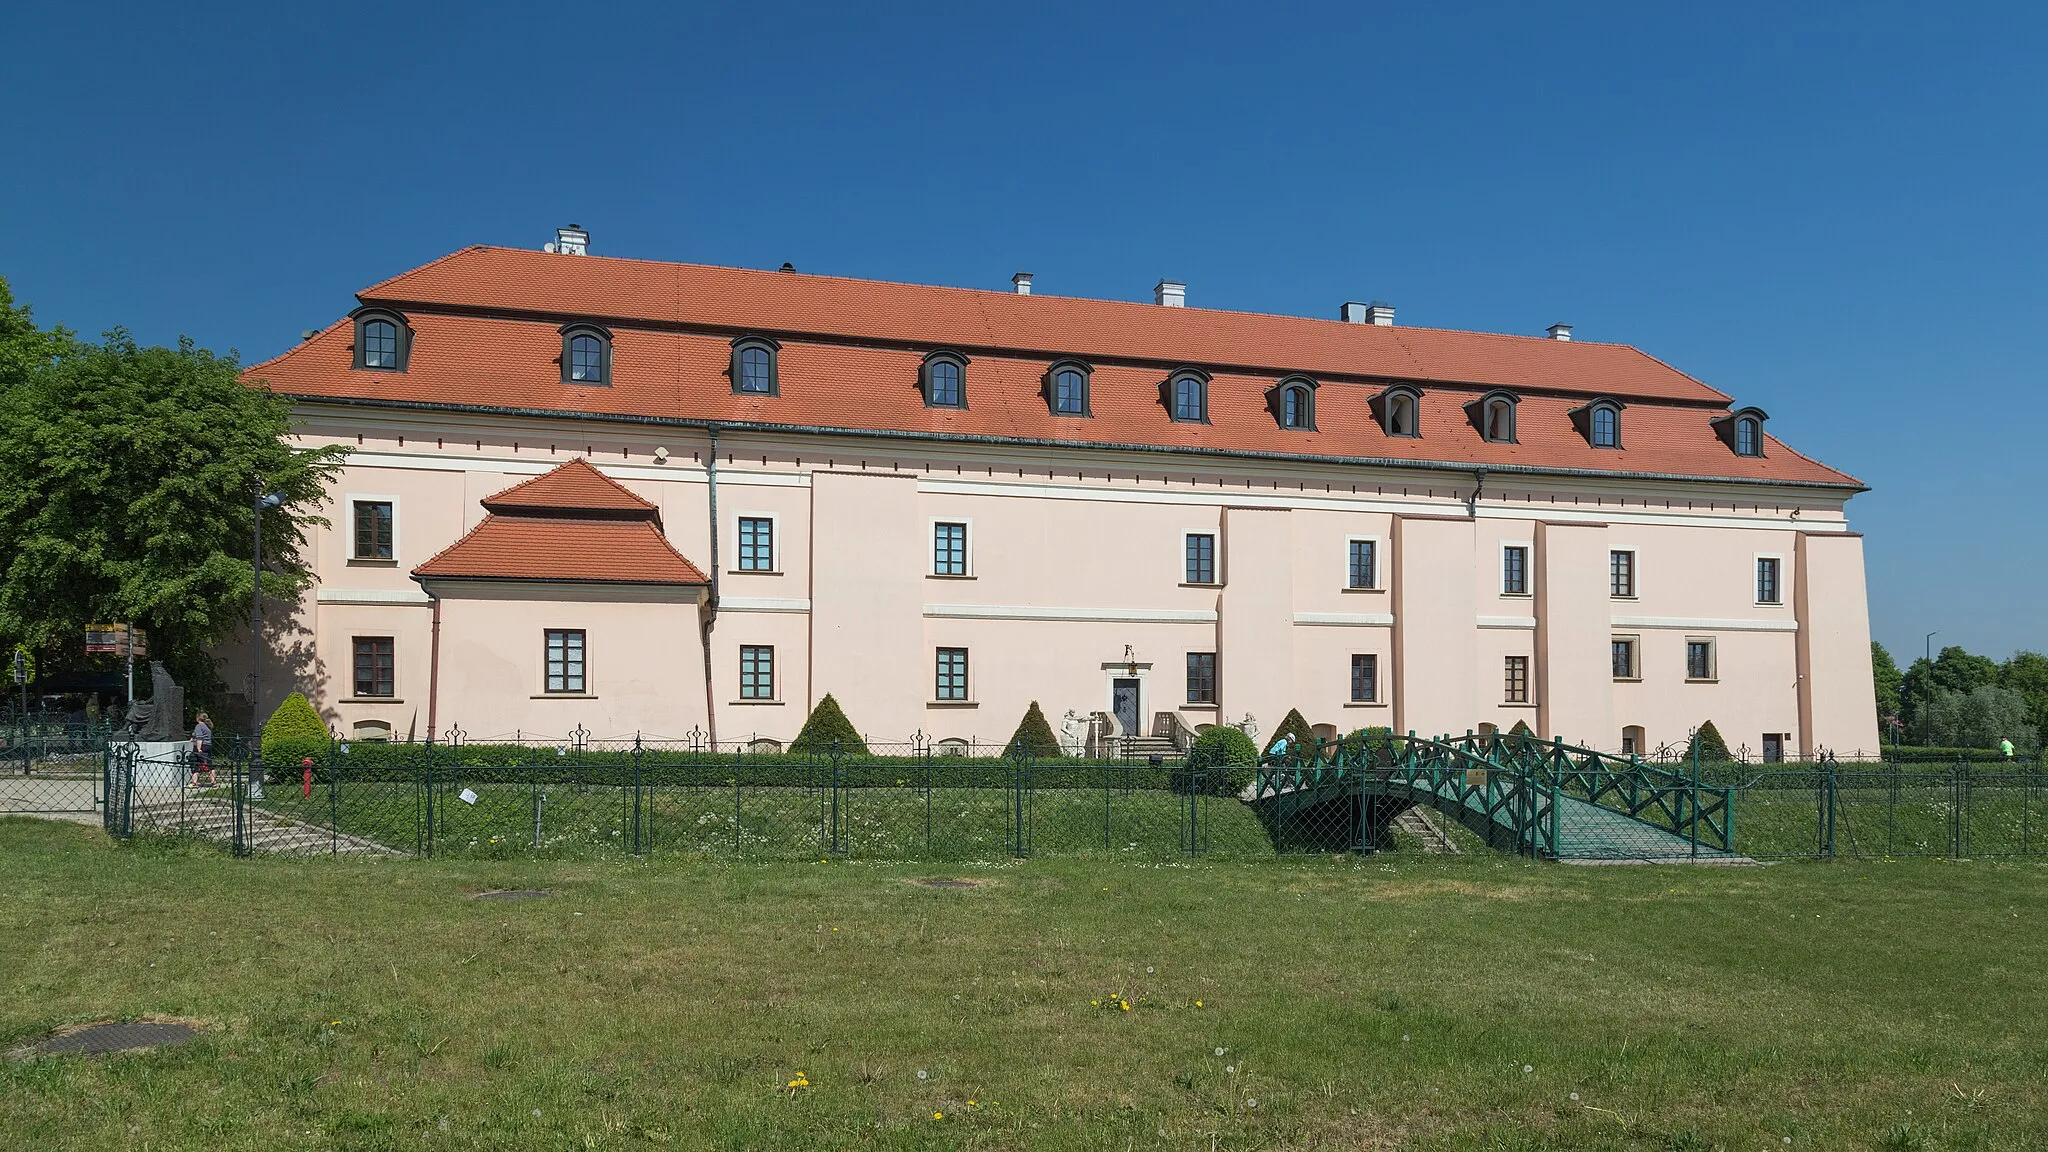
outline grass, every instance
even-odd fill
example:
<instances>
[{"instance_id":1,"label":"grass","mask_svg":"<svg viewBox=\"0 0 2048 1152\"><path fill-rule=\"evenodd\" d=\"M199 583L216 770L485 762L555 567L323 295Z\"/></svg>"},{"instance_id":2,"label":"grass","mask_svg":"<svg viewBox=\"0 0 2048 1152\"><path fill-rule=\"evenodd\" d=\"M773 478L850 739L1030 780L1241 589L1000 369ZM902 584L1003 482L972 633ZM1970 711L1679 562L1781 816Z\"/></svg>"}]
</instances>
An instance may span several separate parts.
<instances>
[{"instance_id":1,"label":"grass","mask_svg":"<svg viewBox=\"0 0 2048 1152\"><path fill-rule=\"evenodd\" d=\"M2031 1149L2048 1143L2048 865L1924 860L1743 869L1573 868L1489 855L1447 859L1314 857L1237 863L1052 860L951 867L894 863L728 863L698 860L233 860L213 849L113 843L87 827L0 819L0 1046L73 1022L157 1014L206 1022L206 1037L189 1048L116 1057L0 1062L0 1144L55 1149L1257 1148L1612 1149L1813 1148ZM556 894L526 903L468 900L475 890L538 887ZM964 877L974 886L933 890L913 880Z\"/></svg>"}]
</instances>

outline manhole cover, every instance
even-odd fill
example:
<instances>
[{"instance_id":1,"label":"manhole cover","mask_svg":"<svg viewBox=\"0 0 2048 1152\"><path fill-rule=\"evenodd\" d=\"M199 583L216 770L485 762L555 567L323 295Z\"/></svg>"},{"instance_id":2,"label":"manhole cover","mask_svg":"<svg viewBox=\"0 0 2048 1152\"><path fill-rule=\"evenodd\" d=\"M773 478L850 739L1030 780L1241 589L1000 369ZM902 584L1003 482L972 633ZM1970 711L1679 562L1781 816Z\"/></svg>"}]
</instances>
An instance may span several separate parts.
<instances>
[{"instance_id":1,"label":"manhole cover","mask_svg":"<svg viewBox=\"0 0 2048 1152\"><path fill-rule=\"evenodd\" d=\"M916 879L912 882L921 886L938 889L969 889L981 887L986 882L972 879L934 878Z\"/></svg>"},{"instance_id":2,"label":"manhole cover","mask_svg":"<svg viewBox=\"0 0 2048 1152\"><path fill-rule=\"evenodd\" d=\"M480 900L518 900L550 897L552 893L548 890L491 890L473 893L469 898Z\"/></svg>"},{"instance_id":3,"label":"manhole cover","mask_svg":"<svg viewBox=\"0 0 2048 1152\"><path fill-rule=\"evenodd\" d=\"M51 1036L29 1047L25 1052L30 1055L98 1055L178 1045L188 1042L198 1035L197 1029L188 1024L165 1022L130 1022L97 1024Z\"/></svg>"}]
</instances>

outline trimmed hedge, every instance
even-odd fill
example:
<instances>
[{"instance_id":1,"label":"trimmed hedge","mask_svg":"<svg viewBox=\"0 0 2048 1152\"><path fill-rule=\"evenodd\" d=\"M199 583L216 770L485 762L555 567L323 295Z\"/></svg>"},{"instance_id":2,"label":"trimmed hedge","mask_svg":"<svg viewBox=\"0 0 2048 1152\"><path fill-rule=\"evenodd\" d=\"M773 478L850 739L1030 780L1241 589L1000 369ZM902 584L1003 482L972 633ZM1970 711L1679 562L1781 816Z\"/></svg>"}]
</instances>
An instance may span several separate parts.
<instances>
[{"instance_id":1,"label":"trimmed hedge","mask_svg":"<svg viewBox=\"0 0 2048 1152\"><path fill-rule=\"evenodd\" d=\"M1725 741L1712 721L1707 719L1700 727L1693 738L1698 757L1701 762L1721 763L1734 759Z\"/></svg>"},{"instance_id":2,"label":"trimmed hedge","mask_svg":"<svg viewBox=\"0 0 2048 1152\"><path fill-rule=\"evenodd\" d=\"M866 755L868 750L864 741L833 696L828 692L814 707L797 737L790 747L792 753L829 754L836 749L842 755Z\"/></svg>"},{"instance_id":3,"label":"trimmed hedge","mask_svg":"<svg viewBox=\"0 0 2048 1152\"><path fill-rule=\"evenodd\" d=\"M329 730L302 692L294 691L285 698L263 726L260 747L266 773L273 782L283 780L309 756L319 763L330 742Z\"/></svg>"},{"instance_id":4,"label":"trimmed hedge","mask_svg":"<svg viewBox=\"0 0 2048 1152\"><path fill-rule=\"evenodd\" d=\"M1039 702L1033 700L1006 748L1006 755L1036 758L1063 758L1065 753L1042 711Z\"/></svg>"},{"instance_id":5,"label":"trimmed hedge","mask_svg":"<svg viewBox=\"0 0 2048 1152\"><path fill-rule=\"evenodd\" d=\"M1269 755L1282 738L1288 739L1290 752L1313 748L1317 738L1312 728L1296 709L1290 709L1265 745L1265 750Z\"/></svg>"},{"instance_id":6,"label":"trimmed hedge","mask_svg":"<svg viewBox=\"0 0 2048 1152\"><path fill-rule=\"evenodd\" d=\"M1236 795L1253 781L1259 756L1257 744L1240 729L1225 725L1212 728L1197 737L1184 763L1172 770L1173 791L1184 793L1198 791L1210 795Z\"/></svg>"}]
</instances>

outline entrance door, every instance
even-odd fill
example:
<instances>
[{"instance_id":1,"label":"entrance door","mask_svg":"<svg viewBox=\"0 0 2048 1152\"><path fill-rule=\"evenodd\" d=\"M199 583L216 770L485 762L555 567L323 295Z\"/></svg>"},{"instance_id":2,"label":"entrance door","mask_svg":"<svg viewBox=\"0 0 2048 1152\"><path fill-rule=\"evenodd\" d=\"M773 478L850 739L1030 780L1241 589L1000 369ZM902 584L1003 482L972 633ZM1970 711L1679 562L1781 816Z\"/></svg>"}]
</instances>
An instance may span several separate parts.
<instances>
[{"instance_id":1,"label":"entrance door","mask_svg":"<svg viewBox=\"0 0 2048 1152\"><path fill-rule=\"evenodd\" d=\"M1126 735L1141 735L1140 720L1139 680L1130 678L1116 678L1112 684L1112 700L1114 716Z\"/></svg>"},{"instance_id":2,"label":"entrance door","mask_svg":"<svg viewBox=\"0 0 2048 1152\"><path fill-rule=\"evenodd\" d=\"M1782 762L1784 757L1783 748L1784 743L1782 734L1768 733L1763 735L1763 760L1768 763L1777 763Z\"/></svg>"}]
</instances>

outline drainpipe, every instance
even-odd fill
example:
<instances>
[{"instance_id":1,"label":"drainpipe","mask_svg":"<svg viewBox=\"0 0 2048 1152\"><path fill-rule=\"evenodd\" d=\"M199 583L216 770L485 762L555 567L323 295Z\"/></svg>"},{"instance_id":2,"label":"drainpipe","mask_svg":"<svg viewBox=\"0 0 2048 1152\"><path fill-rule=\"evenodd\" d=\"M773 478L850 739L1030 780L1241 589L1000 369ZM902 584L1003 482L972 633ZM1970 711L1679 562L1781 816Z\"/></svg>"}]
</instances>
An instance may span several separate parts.
<instances>
[{"instance_id":1,"label":"drainpipe","mask_svg":"<svg viewBox=\"0 0 2048 1152\"><path fill-rule=\"evenodd\" d=\"M1477 505L1483 492L1484 484L1487 473L1485 468L1476 468L1473 473L1475 481L1475 488L1468 502L1468 517L1476 520Z\"/></svg>"},{"instance_id":2,"label":"drainpipe","mask_svg":"<svg viewBox=\"0 0 2048 1152\"><path fill-rule=\"evenodd\" d=\"M431 603L432 620L431 629L428 716L429 727L428 741L430 745L436 740L437 728L438 671L441 630L442 599L427 590ZM421 590L426 591L424 583Z\"/></svg>"},{"instance_id":3,"label":"drainpipe","mask_svg":"<svg viewBox=\"0 0 2048 1152\"><path fill-rule=\"evenodd\" d=\"M700 607L704 677L708 727L714 753L717 745L715 692L713 681L712 634L719 603L719 569L717 479L718 426L714 424L708 427L709 447L707 463L710 554L710 584L707 601Z\"/></svg>"}]
</instances>

